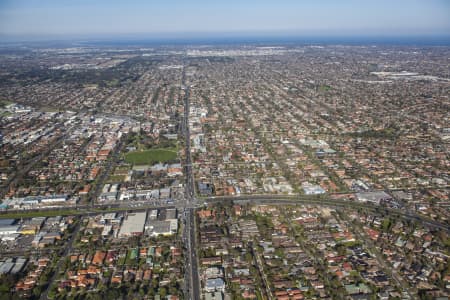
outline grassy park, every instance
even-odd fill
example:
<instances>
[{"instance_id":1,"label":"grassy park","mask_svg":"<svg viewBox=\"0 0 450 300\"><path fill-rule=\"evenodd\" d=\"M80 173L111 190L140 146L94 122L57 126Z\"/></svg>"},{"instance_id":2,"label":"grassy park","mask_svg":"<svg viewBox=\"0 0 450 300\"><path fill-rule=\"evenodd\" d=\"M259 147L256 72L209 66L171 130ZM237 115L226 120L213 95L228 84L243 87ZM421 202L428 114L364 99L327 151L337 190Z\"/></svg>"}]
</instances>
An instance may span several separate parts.
<instances>
[{"instance_id":1,"label":"grassy park","mask_svg":"<svg viewBox=\"0 0 450 300\"><path fill-rule=\"evenodd\" d=\"M176 149L168 148L170 149L154 149L138 151L133 151L125 154L125 161L134 165L149 165L154 164L159 162L163 163L175 160L177 157L177 153Z\"/></svg>"}]
</instances>

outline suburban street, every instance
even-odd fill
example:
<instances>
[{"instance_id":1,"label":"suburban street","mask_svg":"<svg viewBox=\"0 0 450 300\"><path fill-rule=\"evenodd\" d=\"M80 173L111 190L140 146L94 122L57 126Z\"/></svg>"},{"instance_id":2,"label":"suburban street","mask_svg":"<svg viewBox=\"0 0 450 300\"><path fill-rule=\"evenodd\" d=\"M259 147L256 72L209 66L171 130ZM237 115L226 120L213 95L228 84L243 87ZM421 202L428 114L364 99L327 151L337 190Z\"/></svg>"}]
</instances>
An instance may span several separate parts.
<instances>
[{"instance_id":1,"label":"suburban street","mask_svg":"<svg viewBox=\"0 0 450 300\"><path fill-rule=\"evenodd\" d=\"M48 293L52 285L58 276L59 273L62 266L69 254L72 249L74 241L81 227L81 222L78 222L75 228L71 234L69 241L65 244L65 248L60 256L61 257L58 261L54 270L53 269L53 274L51 278L49 279L48 284L46 289L41 295L40 300L44 300L48 299Z\"/></svg>"},{"instance_id":2,"label":"suburban street","mask_svg":"<svg viewBox=\"0 0 450 300\"><path fill-rule=\"evenodd\" d=\"M101 190L104 185L104 183L108 178L113 168L117 163L120 158L120 154L121 154L124 147L124 145L123 140L121 140L118 145L117 145L113 155L106 163L101 173L99 178L97 179L97 183L90 195L88 203L92 207L94 207L97 199L101 192Z\"/></svg>"},{"instance_id":3,"label":"suburban street","mask_svg":"<svg viewBox=\"0 0 450 300\"><path fill-rule=\"evenodd\" d=\"M19 167L17 172L13 173L15 174L9 178L6 182L2 183L2 188L0 188L0 197L3 197L11 187L19 183L28 172L35 166L42 161L42 159L48 156L54 148L63 143L64 139L69 135L65 133L59 137L49 145L49 146L46 150L30 160L24 165ZM69 128L67 132L70 132L71 128Z\"/></svg>"},{"instance_id":4,"label":"suburban street","mask_svg":"<svg viewBox=\"0 0 450 300\"><path fill-rule=\"evenodd\" d=\"M397 270L388 265L388 264L383 257L382 253L378 249L374 244L370 238L365 234L363 228L357 224L353 228L359 240L364 240L369 247L370 250L377 260L378 264L383 268L384 272L390 276L395 280L398 285L402 287L403 291L407 292L411 299L418 299L415 296L415 291L407 283L398 273ZM348 222L351 222L345 214L341 213L340 217Z\"/></svg>"}]
</instances>

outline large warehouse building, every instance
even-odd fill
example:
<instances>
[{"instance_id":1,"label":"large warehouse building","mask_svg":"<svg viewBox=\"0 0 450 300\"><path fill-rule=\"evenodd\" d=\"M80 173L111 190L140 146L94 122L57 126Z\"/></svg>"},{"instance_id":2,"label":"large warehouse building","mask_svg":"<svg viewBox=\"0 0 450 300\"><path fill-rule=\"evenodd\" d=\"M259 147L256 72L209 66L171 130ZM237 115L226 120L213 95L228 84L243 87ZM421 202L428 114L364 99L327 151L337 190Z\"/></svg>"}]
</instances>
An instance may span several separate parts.
<instances>
[{"instance_id":1,"label":"large warehouse building","mask_svg":"<svg viewBox=\"0 0 450 300\"><path fill-rule=\"evenodd\" d=\"M145 212L137 212L135 213L129 213L126 218L123 222L121 228L120 227L119 237L126 237L131 236L142 235L144 230L144 226L146 221L147 213Z\"/></svg>"}]
</instances>

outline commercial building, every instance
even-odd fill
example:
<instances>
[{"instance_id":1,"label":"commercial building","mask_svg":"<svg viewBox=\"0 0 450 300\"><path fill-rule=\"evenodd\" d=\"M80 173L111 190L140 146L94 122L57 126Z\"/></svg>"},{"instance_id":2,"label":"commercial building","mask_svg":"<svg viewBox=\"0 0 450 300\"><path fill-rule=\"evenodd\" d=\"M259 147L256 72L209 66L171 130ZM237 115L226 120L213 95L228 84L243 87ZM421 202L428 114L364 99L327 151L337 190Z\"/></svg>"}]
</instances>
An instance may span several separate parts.
<instances>
[{"instance_id":1,"label":"commercial building","mask_svg":"<svg viewBox=\"0 0 450 300\"><path fill-rule=\"evenodd\" d=\"M208 292L220 291L224 291L225 289L225 283L223 279L221 278L215 278L213 279L208 279L206 280L205 289Z\"/></svg>"},{"instance_id":2,"label":"commercial building","mask_svg":"<svg viewBox=\"0 0 450 300\"><path fill-rule=\"evenodd\" d=\"M10 235L14 234L19 233L19 225L6 225L4 226L0 226L0 236Z\"/></svg>"},{"instance_id":3,"label":"commercial building","mask_svg":"<svg viewBox=\"0 0 450 300\"><path fill-rule=\"evenodd\" d=\"M152 221L147 223L145 227L146 233L147 234L151 236L167 235L171 235L177 232L178 226L178 221L173 219L172 220L158 221Z\"/></svg>"},{"instance_id":4,"label":"commercial building","mask_svg":"<svg viewBox=\"0 0 450 300\"><path fill-rule=\"evenodd\" d=\"M137 212L135 213L129 213L126 217L126 218L123 222L121 228L120 227L119 237L125 237L139 235L143 234L144 227L147 215L147 213L145 212Z\"/></svg>"},{"instance_id":5,"label":"commercial building","mask_svg":"<svg viewBox=\"0 0 450 300\"><path fill-rule=\"evenodd\" d=\"M379 202L392 200L392 198L390 195L383 191L378 191L374 192L368 192L356 193L356 196L359 201L364 202L370 202L375 204L379 204L381 203Z\"/></svg>"}]
</instances>

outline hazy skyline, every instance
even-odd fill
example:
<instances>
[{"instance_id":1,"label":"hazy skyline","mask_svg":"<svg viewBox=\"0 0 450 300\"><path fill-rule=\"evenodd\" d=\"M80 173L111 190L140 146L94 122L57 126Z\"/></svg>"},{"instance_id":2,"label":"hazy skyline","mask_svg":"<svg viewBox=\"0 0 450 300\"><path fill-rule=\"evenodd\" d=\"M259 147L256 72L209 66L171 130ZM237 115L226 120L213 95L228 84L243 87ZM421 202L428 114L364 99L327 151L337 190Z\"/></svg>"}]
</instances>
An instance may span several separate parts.
<instances>
[{"instance_id":1,"label":"hazy skyline","mask_svg":"<svg viewBox=\"0 0 450 300\"><path fill-rule=\"evenodd\" d=\"M167 34L177 36L196 33L209 34L219 33L246 34L254 33L261 34L274 34L332 36L411 36L450 35L450 1L442 0L379 0L375 1L357 0L317 0L313 1L291 0L268 1L264 0L228 1L206 1L202 0L182 1L177 0L149 1L81 0L77 1L63 0L20 0L6 1L0 0L0 36L23 36L39 38L52 37L119 35L133 34L155 36Z\"/></svg>"}]
</instances>

